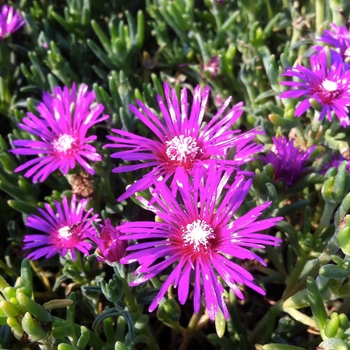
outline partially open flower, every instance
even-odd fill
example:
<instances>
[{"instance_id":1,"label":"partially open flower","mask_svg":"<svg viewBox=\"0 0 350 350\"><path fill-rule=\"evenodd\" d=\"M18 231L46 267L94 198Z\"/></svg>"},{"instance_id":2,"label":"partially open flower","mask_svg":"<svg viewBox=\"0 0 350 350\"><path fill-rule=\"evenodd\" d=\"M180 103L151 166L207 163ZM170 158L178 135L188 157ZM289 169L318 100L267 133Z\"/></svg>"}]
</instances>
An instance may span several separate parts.
<instances>
[{"instance_id":1,"label":"partially open flower","mask_svg":"<svg viewBox=\"0 0 350 350\"><path fill-rule=\"evenodd\" d=\"M265 164L272 164L274 168L274 181L284 181L290 187L308 173L308 169L306 168L306 164L309 159L311 152L315 149L315 145L311 147L306 151L294 146L294 141L283 137L277 138L273 137L274 148L265 155L261 156L261 158Z\"/></svg>"},{"instance_id":2,"label":"partially open flower","mask_svg":"<svg viewBox=\"0 0 350 350\"><path fill-rule=\"evenodd\" d=\"M110 219L106 219L104 227L96 235L89 237L96 243L97 247L96 253L98 261L102 261L110 265L113 265L113 263L118 262L125 254L126 249L128 245L126 241L119 240L120 233L119 230L112 225Z\"/></svg>"},{"instance_id":3,"label":"partially open flower","mask_svg":"<svg viewBox=\"0 0 350 350\"><path fill-rule=\"evenodd\" d=\"M0 18L0 41L1 41L6 37L19 29L25 22L17 10L16 10L11 6L3 5L1 9Z\"/></svg>"},{"instance_id":4,"label":"partially open flower","mask_svg":"<svg viewBox=\"0 0 350 350\"><path fill-rule=\"evenodd\" d=\"M348 159L344 158L342 154L338 153L334 153L329 161L323 165L323 167L320 171L321 174L325 174L327 171L327 170L331 168L331 167L338 168L339 166L342 162L347 160ZM350 174L350 163L347 168L347 170Z\"/></svg>"},{"instance_id":5,"label":"partially open flower","mask_svg":"<svg viewBox=\"0 0 350 350\"><path fill-rule=\"evenodd\" d=\"M335 51L339 53L344 59L350 57L350 34L348 30L345 26L338 26L334 23L330 23L331 30L324 30L323 33L319 39L315 40L326 43L334 47ZM322 46L316 46L315 49L322 49Z\"/></svg>"}]
</instances>

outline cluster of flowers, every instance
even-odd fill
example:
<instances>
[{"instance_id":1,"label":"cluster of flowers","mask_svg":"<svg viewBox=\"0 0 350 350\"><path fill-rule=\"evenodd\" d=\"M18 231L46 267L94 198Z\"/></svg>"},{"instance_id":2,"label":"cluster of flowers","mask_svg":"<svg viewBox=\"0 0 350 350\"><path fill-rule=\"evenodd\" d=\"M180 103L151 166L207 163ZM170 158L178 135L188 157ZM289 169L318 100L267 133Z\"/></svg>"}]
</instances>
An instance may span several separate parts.
<instances>
[{"instance_id":1,"label":"cluster of flowers","mask_svg":"<svg viewBox=\"0 0 350 350\"><path fill-rule=\"evenodd\" d=\"M320 121L326 117L328 121L332 122L334 113L344 128L350 125L349 113L350 101L350 34L348 28L331 23L331 30L325 30L323 34L317 41L325 43L331 46L314 46L315 53L310 56L310 69L298 64L294 67L287 68L282 76L290 77L298 79L291 81L282 81L281 84L292 88L280 94L280 98L303 98L295 110L295 116L300 117L310 108L314 108ZM305 150L295 147L294 142L283 137L273 138L274 147L270 153L261 157L265 164L271 163L274 167L276 181L283 180L289 187L305 175L305 166L315 146L309 148ZM329 161L319 172L323 173L331 167L338 167L340 163L346 159L338 152L334 152Z\"/></svg>"},{"instance_id":2,"label":"cluster of flowers","mask_svg":"<svg viewBox=\"0 0 350 350\"><path fill-rule=\"evenodd\" d=\"M158 96L161 118L156 115L140 101L136 101L138 106L130 105L130 109L155 137L151 139L122 130L112 129L114 135L107 138L112 142L103 147L118 149L111 157L136 164L120 166L112 170L117 173L146 169L152 169L129 187L118 200L123 200L143 191L150 191L151 201L138 194L138 200L157 216L158 220L149 222L126 222L115 228L107 219L98 234L90 222L100 220L97 214L92 215L92 209L85 211L88 200L63 197L62 203L55 201L56 213L48 203L44 209L38 208L40 215L28 215L27 225L45 234L28 234L24 239L24 249L36 249L27 256L32 259L48 258L58 253L64 256L68 251L75 260L76 249L87 255L95 244L98 259L110 264L138 262L137 277L132 284L138 285L170 268L170 273L149 309L154 311L170 285L178 288L178 299L183 304L188 299L192 279L194 311L199 312L203 290L208 316L214 320L220 311L229 319L229 314L224 301L224 289L218 275L240 299L244 296L237 284L245 285L262 294L263 290L253 282L253 276L232 259L255 259L265 266L265 261L249 249L280 245L280 239L259 232L274 226L281 218L258 219L271 202L260 205L241 216L236 216L252 184L251 173L240 170L241 166L252 160L254 155L264 149L252 140L261 132L255 129L242 133L231 128L241 115L243 103L239 103L225 113L232 98L227 99L212 119L205 116L210 88L195 87L190 113L186 88L181 90L180 102L175 91L164 84L166 103ZM17 168L17 172L27 169L24 177L32 177L34 182L43 181L54 171L59 170L65 175L78 164L93 176L95 171L89 162L100 161L102 157L90 143L97 139L95 135L87 136L90 127L107 119L108 115L101 115L105 107L95 102L95 94L83 83L77 90L74 83L71 89L55 87L52 95L45 92L42 101L37 107L39 117L29 112L18 127L35 136L30 140L17 140L13 143L16 148L10 152L18 155L37 156ZM284 75L298 78L304 82L282 82L298 89L284 92L282 98L307 97L295 110L298 117L311 106L309 99L313 97L321 106L320 120L326 116L331 121L331 110L335 113L344 127L348 125L349 84L345 45L349 43L338 33L326 32L322 40L339 48L329 54L321 48L310 58L311 70L300 66L286 70ZM283 138L275 139L275 151L262 157L263 161L275 165L276 180L283 180L290 186L302 172L313 148L305 152L295 148L293 143ZM6 35L19 28L24 22L12 8L3 7L1 19L6 21ZM139 241L129 247L127 241ZM333 25L334 30L343 31ZM125 256L125 251L132 252Z\"/></svg>"},{"instance_id":3,"label":"cluster of flowers","mask_svg":"<svg viewBox=\"0 0 350 350\"><path fill-rule=\"evenodd\" d=\"M172 270L150 307L150 311L155 309L171 284L179 289L179 300L183 305L189 296L191 274L194 279L194 311L199 313L203 289L208 316L214 320L220 309L227 319L229 314L223 298L224 289L218 278L217 273L239 298L243 298L243 294L237 284L244 284L264 295L263 289L253 283L253 276L232 259L255 259L266 266L263 259L247 248L262 248L267 245L279 245L280 239L259 232L272 227L282 218L257 219L271 203L266 203L248 211L245 215L234 218L252 184L251 174L240 170L240 166L251 160L254 154L263 149L252 140L260 133L257 129L242 133L232 130L232 126L242 113L242 103L237 104L223 116L231 100L227 99L214 117L204 120L210 88L195 87L190 114L186 88L181 91L180 104L175 90L164 84L167 108L159 95L158 102L162 117L158 117L140 101L136 101L139 108L130 104L130 109L157 139L150 139L122 130L112 129L117 136L107 136L113 142L104 146L119 150L111 156L126 161L142 161L134 165L121 166L114 169L116 173L149 168L153 169L129 187L119 200L125 199L140 191L150 191L152 199L148 201L141 196L137 199L157 215L158 220L150 222L128 222L114 228L109 219L96 231L93 222L101 222L97 214L92 215L93 209L85 210L89 200L63 197L62 202L54 201L56 211L46 202L45 209L38 208L39 215L28 215L26 225L44 233L25 235L24 240L24 249L31 249L28 259L49 258L58 253L64 256L69 252L75 261L77 249L87 256L94 243L98 259L112 265L119 262L127 264L136 261L141 264L134 274L139 274L132 284L137 285L146 281L172 266ZM103 158L90 143L98 138L94 135L87 136L88 130L94 125L108 119L107 115L101 115L104 109L102 105L95 102L95 95L84 83L77 89L74 83L71 89L55 87L52 94L44 92L42 101L37 107L38 116L30 112L18 126L33 137L29 140L14 140L12 154L27 156L38 156L17 167L16 172L26 170L25 177L32 177L33 182L45 180L52 172L59 170L65 175L78 164L92 176L95 172L89 162L99 161ZM19 14L11 7L3 6L0 25L2 39L17 30L24 22ZM128 240L146 242L128 246ZM133 252L125 256L125 250ZM234 150L234 156L230 155L230 150Z\"/></svg>"},{"instance_id":4,"label":"cluster of flowers","mask_svg":"<svg viewBox=\"0 0 350 350\"><path fill-rule=\"evenodd\" d=\"M238 297L243 298L243 294L236 283L243 284L261 293L265 293L260 287L254 284L252 275L231 259L256 259L265 265L265 261L247 248L262 248L267 245L279 245L280 239L259 232L275 225L281 218L258 219L262 212L270 203L260 205L240 217L234 217L244 200L252 184L249 172L239 170L240 166L253 159L253 155L263 149L252 140L261 132L256 129L242 133L231 128L242 113L242 103L237 104L224 114L231 100L227 99L212 119L204 120L210 88L195 87L190 113L186 89L182 89L180 104L175 91L164 84L167 108L159 95L158 102L163 118L157 116L141 102L137 100L138 108L130 104L130 109L153 133L156 139L150 139L123 130L111 129L118 136L107 136L111 142L103 147L118 149L111 157L129 161L139 161L135 164L116 167L113 172L123 172L151 168L149 172L129 187L119 200L125 199L142 191L150 191L153 198L149 201L138 195L139 201L158 216L159 220L148 222L128 222L114 228L108 220L98 234L92 226L91 221L99 221L98 215L91 216L92 209L83 213L88 200L82 199L77 203L74 195L69 203L65 196L62 203L55 202L56 214L48 203L44 209L38 209L41 216L29 215L26 225L45 233L25 235L24 249L36 249L29 254L28 258L50 257L57 253L64 255L70 251L74 260L76 249L87 255L92 247L90 243L95 243L99 259L111 264L119 261L126 264L137 261L141 266L134 272L139 275L131 284L138 285L176 264L149 309L154 310L171 284L179 288L179 302L184 303L188 297L192 273L194 277L194 311L199 312L203 288L208 315L214 320L220 309L229 319L223 296L224 290L217 277L216 272ZM33 177L33 181L44 181L50 173L58 169L64 174L75 167L76 161L90 174L94 174L93 168L86 160L97 161L102 158L89 143L97 136L86 136L90 127L108 118L101 115L103 107L100 103L91 108L95 93L87 91L87 86L82 84L77 91L74 84L72 89L55 87L53 96L47 92L37 108L39 116L29 113L18 126L41 140L15 140L13 153L20 155L38 155L15 170L20 171L28 168L25 177ZM128 240L139 241L134 245L127 247ZM228 158L229 151L234 148L235 152L233 157ZM125 256L125 250L132 252Z\"/></svg>"}]
</instances>

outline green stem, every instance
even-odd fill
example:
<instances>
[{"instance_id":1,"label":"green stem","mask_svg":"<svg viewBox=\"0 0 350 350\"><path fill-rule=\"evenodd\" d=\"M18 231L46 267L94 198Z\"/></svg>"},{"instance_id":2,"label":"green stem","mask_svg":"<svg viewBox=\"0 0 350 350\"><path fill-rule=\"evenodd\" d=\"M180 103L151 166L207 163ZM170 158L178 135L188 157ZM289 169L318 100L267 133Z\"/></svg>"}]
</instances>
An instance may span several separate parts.
<instances>
[{"instance_id":1,"label":"green stem","mask_svg":"<svg viewBox=\"0 0 350 350\"><path fill-rule=\"evenodd\" d=\"M124 277L125 275L123 272L118 270L118 267L114 266L113 267L114 271L117 276L119 276L119 277L122 282L122 285L125 301L134 317L138 312L138 306L134 296L128 282L126 277ZM124 276L121 275L123 274Z\"/></svg>"},{"instance_id":2,"label":"green stem","mask_svg":"<svg viewBox=\"0 0 350 350\"><path fill-rule=\"evenodd\" d=\"M202 317L203 309L201 308L198 314L194 313L193 314L190 320L186 329L183 333L183 337L184 337L180 348L178 349L181 350L186 350L193 335L196 332L199 325Z\"/></svg>"},{"instance_id":3,"label":"green stem","mask_svg":"<svg viewBox=\"0 0 350 350\"><path fill-rule=\"evenodd\" d=\"M193 313L193 314L188 324L186 331L187 334L191 335L195 333L197 328L198 322L200 321L202 314L202 312L197 313L199 314Z\"/></svg>"},{"instance_id":4,"label":"green stem","mask_svg":"<svg viewBox=\"0 0 350 350\"><path fill-rule=\"evenodd\" d=\"M288 275L285 269L285 268L281 262L277 253L275 249L269 246L268 245L265 249L268 256L271 261L280 274L285 277Z\"/></svg>"},{"instance_id":5,"label":"green stem","mask_svg":"<svg viewBox=\"0 0 350 350\"><path fill-rule=\"evenodd\" d=\"M305 147L307 146L307 139L305 138L304 131L303 127L301 125L299 120L298 119L297 125L295 129L296 134L299 141L302 142L302 146Z\"/></svg>"},{"instance_id":6,"label":"green stem","mask_svg":"<svg viewBox=\"0 0 350 350\"><path fill-rule=\"evenodd\" d=\"M329 2L329 6L331 10L332 14L332 22L339 26L342 25L343 25L343 19L339 12L339 8L340 9L342 5L342 1L340 0L330 0Z\"/></svg>"},{"instance_id":7,"label":"green stem","mask_svg":"<svg viewBox=\"0 0 350 350\"><path fill-rule=\"evenodd\" d=\"M320 121L319 120L319 112L315 110L314 117L311 123L311 131L310 136L307 143L307 146L310 147L313 145L314 145L317 133L322 122Z\"/></svg>"},{"instance_id":8,"label":"green stem","mask_svg":"<svg viewBox=\"0 0 350 350\"><path fill-rule=\"evenodd\" d=\"M150 341L147 345L148 345L149 350L159 350L159 347L155 340L153 335L151 331L150 332L149 324L148 326L144 328L144 332L143 333L148 337Z\"/></svg>"},{"instance_id":9,"label":"green stem","mask_svg":"<svg viewBox=\"0 0 350 350\"><path fill-rule=\"evenodd\" d=\"M330 261L330 256L335 254L339 251L339 246L337 242L337 231L332 237L324 250L319 256L314 265L310 270L307 275L302 278L290 291L288 296L287 295L284 297L288 297L294 295L295 293L304 288L305 288L306 284L306 280L308 276L314 277L318 274L320 267L324 265ZM286 294L285 292L284 295Z\"/></svg>"},{"instance_id":10,"label":"green stem","mask_svg":"<svg viewBox=\"0 0 350 350\"><path fill-rule=\"evenodd\" d=\"M324 21L324 8L325 8L324 4L324 0L315 0L315 9L316 19L315 24L316 28L315 28L317 33L320 34L321 34L322 30L322 24Z\"/></svg>"},{"instance_id":11,"label":"green stem","mask_svg":"<svg viewBox=\"0 0 350 350\"><path fill-rule=\"evenodd\" d=\"M280 301L271 307L269 311L268 311L258 323L253 330L248 336L247 339L250 344L252 344L259 333L263 331L266 327L266 326L270 312L270 310L275 309L276 311L276 315L279 315L282 311L282 302Z\"/></svg>"},{"instance_id":12,"label":"green stem","mask_svg":"<svg viewBox=\"0 0 350 350\"><path fill-rule=\"evenodd\" d=\"M310 259L308 255L303 255L298 258L298 259L293 270L292 271L289 279L288 280L287 285L282 296L281 300L285 300L291 295L289 295L291 290L293 289L300 277L300 275L304 267L306 262Z\"/></svg>"},{"instance_id":13,"label":"green stem","mask_svg":"<svg viewBox=\"0 0 350 350\"><path fill-rule=\"evenodd\" d=\"M132 293L131 289L126 279L123 278L122 281L123 286L123 290L126 302L130 310L133 314L137 312L138 308L138 307L133 294Z\"/></svg>"}]
</instances>

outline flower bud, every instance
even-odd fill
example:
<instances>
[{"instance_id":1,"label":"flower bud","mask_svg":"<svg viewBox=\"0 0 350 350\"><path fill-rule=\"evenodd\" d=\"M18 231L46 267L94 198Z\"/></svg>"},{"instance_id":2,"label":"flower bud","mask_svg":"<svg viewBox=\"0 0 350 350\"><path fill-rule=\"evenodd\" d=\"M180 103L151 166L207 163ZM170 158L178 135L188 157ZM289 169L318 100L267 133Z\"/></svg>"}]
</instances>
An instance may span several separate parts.
<instances>
[{"instance_id":1,"label":"flower bud","mask_svg":"<svg viewBox=\"0 0 350 350\"><path fill-rule=\"evenodd\" d=\"M110 264L117 262L125 255L125 251L127 247L127 241L119 240L120 234L119 230L112 225L109 218L107 219L104 226L97 236L93 237L94 242L96 243L98 247L96 252L98 260L103 261Z\"/></svg>"}]
</instances>

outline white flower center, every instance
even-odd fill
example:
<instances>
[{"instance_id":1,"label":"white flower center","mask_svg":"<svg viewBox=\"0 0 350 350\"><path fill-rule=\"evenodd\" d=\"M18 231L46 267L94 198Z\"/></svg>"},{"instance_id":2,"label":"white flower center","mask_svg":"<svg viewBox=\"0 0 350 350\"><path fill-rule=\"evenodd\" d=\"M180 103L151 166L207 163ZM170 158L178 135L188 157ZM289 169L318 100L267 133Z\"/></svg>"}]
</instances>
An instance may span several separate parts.
<instances>
[{"instance_id":1,"label":"white flower center","mask_svg":"<svg viewBox=\"0 0 350 350\"><path fill-rule=\"evenodd\" d=\"M183 229L183 233L182 237L185 244L189 244L193 245L194 250L198 251L200 250L200 246L204 246L204 248L207 248L208 240L215 238L214 229L203 220L197 220L187 225L185 229Z\"/></svg>"},{"instance_id":2,"label":"white flower center","mask_svg":"<svg viewBox=\"0 0 350 350\"><path fill-rule=\"evenodd\" d=\"M66 152L72 149L72 146L75 142L75 138L72 136L67 134L63 134L59 136L58 139L54 140L52 144L55 150L56 151L60 153L68 153Z\"/></svg>"},{"instance_id":3,"label":"white flower center","mask_svg":"<svg viewBox=\"0 0 350 350\"><path fill-rule=\"evenodd\" d=\"M333 81L331 81L327 79L325 79L322 83L322 87L329 92L333 92L337 90L338 88L337 83Z\"/></svg>"},{"instance_id":4,"label":"white flower center","mask_svg":"<svg viewBox=\"0 0 350 350\"><path fill-rule=\"evenodd\" d=\"M71 227L67 226L65 226L61 228L58 231L58 236L63 239L69 239L73 234L72 229L71 231Z\"/></svg>"},{"instance_id":5,"label":"white flower center","mask_svg":"<svg viewBox=\"0 0 350 350\"><path fill-rule=\"evenodd\" d=\"M195 158L199 149L197 145L196 140L189 136L185 137L183 134L179 136L175 136L171 141L166 141L167 148L166 153L169 159L169 160L178 162L186 164L187 163L192 162Z\"/></svg>"}]
</instances>

